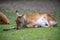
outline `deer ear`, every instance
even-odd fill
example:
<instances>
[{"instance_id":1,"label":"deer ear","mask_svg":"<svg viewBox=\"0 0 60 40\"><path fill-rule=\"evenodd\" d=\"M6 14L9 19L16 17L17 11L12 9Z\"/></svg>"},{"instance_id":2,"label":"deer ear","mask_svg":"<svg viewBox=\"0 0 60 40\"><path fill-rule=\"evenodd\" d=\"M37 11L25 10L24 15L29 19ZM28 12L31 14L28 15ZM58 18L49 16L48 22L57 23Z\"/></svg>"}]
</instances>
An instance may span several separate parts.
<instances>
[{"instance_id":1,"label":"deer ear","mask_svg":"<svg viewBox=\"0 0 60 40\"><path fill-rule=\"evenodd\" d=\"M18 10L16 10L16 16L19 16Z\"/></svg>"},{"instance_id":2,"label":"deer ear","mask_svg":"<svg viewBox=\"0 0 60 40\"><path fill-rule=\"evenodd\" d=\"M21 14L18 16L23 17L24 17L25 14Z\"/></svg>"},{"instance_id":3,"label":"deer ear","mask_svg":"<svg viewBox=\"0 0 60 40\"><path fill-rule=\"evenodd\" d=\"M23 14L18 15L21 17L22 17L25 15Z\"/></svg>"},{"instance_id":4,"label":"deer ear","mask_svg":"<svg viewBox=\"0 0 60 40\"><path fill-rule=\"evenodd\" d=\"M16 13L16 16L19 16L19 13Z\"/></svg>"},{"instance_id":5,"label":"deer ear","mask_svg":"<svg viewBox=\"0 0 60 40\"><path fill-rule=\"evenodd\" d=\"M25 14L22 14L23 17Z\"/></svg>"}]
</instances>

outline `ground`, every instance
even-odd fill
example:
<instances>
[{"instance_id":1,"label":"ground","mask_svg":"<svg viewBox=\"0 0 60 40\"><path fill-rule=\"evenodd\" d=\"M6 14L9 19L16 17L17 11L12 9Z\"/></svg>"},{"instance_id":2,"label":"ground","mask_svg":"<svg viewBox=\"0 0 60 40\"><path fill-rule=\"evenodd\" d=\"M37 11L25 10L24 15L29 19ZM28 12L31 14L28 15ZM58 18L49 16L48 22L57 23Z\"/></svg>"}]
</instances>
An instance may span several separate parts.
<instances>
[{"instance_id":1,"label":"ground","mask_svg":"<svg viewBox=\"0 0 60 40\"><path fill-rule=\"evenodd\" d=\"M59 2L52 1L54 2L50 1L49 2L45 1L39 1L41 2L37 1L39 2L33 1L27 1L29 2L25 1L19 1L21 2L17 1L19 2L8 2L0 3L0 11L4 13L8 18L10 22L10 24L6 25L0 24L0 40L60 40L60 16L59 12L60 14L60 10L59 7L60 9L59 3ZM22 13L38 12L41 11L46 11L50 13L57 19L58 23L58 25L52 28L42 28L44 27L38 28L25 28L25 27L18 30L14 30L14 29L7 31L3 31L3 29L14 27L16 24L15 22L16 16L15 10L17 10L15 9L19 10L20 15Z\"/></svg>"}]
</instances>

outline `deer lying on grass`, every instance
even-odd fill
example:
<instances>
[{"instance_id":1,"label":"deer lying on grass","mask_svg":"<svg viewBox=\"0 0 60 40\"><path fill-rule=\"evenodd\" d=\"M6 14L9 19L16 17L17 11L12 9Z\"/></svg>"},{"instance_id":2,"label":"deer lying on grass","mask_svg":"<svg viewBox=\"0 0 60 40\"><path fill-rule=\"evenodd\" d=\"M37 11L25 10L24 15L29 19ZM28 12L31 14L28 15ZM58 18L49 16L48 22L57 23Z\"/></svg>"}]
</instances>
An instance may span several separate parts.
<instances>
[{"instance_id":1,"label":"deer lying on grass","mask_svg":"<svg viewBox=\"0 0 60 40\"><path fill-rule=\"evenodd\" d=\"M56 25L57 23L56 19L51 15L49 13L45 12L37 12L26 14L19 15L18 11L16 11L16 24L17 24L15 28L18 28L16 29L23 27L21 26L25 26L29 28L30 27L52 27Z\"/></svg>"},{"instance_id":2,"label":"deer lying on grass","mask_svg":"<svg viewBox=\"0 0 60 40\"><path fill-rule=\"evenodd\" d=\"M11 29L18 29L24 26L28 28L31 27L55 27L53 26L57 25L57 21L56 20L53 16L46 12L37 12L26 14L19 15L18 11L16 11L16 26L12 28L8 29L3 29L3 31L7 31Z\"/></svg>"}]
</instances>

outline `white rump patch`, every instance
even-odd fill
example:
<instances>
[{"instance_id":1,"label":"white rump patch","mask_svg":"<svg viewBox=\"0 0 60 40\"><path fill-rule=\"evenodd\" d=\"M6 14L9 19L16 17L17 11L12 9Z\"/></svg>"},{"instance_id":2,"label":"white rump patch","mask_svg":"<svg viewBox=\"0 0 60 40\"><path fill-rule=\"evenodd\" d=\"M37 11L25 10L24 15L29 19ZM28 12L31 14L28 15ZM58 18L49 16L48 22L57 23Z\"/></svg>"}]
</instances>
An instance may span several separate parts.
<instances>
[{"instance_id":1,"label":"white rump patch","mask_svg":"<svg viewBox=\"0 0 60 40\"><path fill-rule=\"evenodd\" d=\"M42 17L41 17L36 21L36 25L42 26L46 26L47 23L48 25L48 23L44 17L43 15Z\"/></svg>"},{"instance_id":2,"label":"white rump patch","mask_svg":"<svg viewBox=\"0 0 60 40\"><path fill-rule=\"evenodd\" d=\"M36 25L40 26L47 26L48 25L48 23L44 16L40 17L36 22ZM54 21L50 21L51 26L53 26L57 24L58 23ZM47 24L47 25L46 25L46 24Z\"/></svg>"}]
</instances>

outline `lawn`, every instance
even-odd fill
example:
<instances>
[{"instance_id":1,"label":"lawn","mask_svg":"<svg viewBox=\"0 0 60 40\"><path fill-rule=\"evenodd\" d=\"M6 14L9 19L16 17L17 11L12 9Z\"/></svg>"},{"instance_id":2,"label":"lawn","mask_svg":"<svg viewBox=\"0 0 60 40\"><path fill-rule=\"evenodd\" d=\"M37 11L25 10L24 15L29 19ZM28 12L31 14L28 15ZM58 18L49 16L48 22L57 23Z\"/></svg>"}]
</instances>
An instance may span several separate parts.
<instances>
[{"instance_id":1,"label":"lawn","mask_svg":"<svg viewBox=\"0 0 60 40\"><path fill-rule=\"evenodd\" d=\"M53 16L54 16L57 18L58 24L56 27L50 28L41 28L43 27L39 28L22 28L18 30L14 30L14 29L7 31L3 31L3 29L8 28L10 28L16 25L15 20L16 19L15 16L16 16L15 12L8 12L4 10L2 12L7 16L10 22L10 24L6 25L0 25L0 40L60 40L60 24L59 26L60 22L60 21L57 13L55 12L51 12ZM27 11L26 10L26 12L27 12ZM29 11L28 10L28 12L29 12ZM55 15L56 15L57 16L55 16Z\"/></svg>"}]
</instances>

